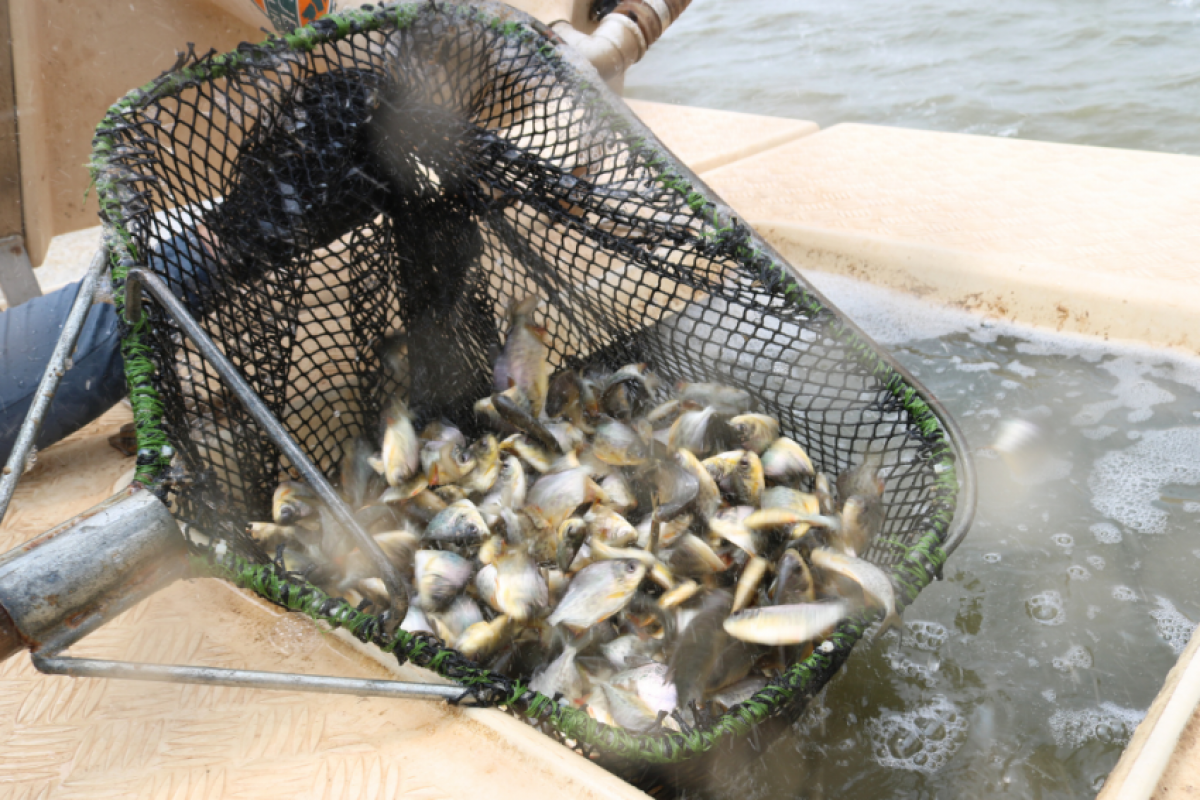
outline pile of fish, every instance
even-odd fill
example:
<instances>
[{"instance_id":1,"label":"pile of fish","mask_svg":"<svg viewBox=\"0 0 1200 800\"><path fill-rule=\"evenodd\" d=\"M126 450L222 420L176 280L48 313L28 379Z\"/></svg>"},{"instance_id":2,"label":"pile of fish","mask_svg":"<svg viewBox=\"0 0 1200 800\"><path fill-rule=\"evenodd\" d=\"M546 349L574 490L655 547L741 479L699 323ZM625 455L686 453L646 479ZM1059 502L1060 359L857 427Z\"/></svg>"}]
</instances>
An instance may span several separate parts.
<instances>
[{"instance_id":1,"label":"pile of fish","mask_svg":"<svg viewBox=\"0 0 1200 800\"><path fill-rule=\"evenodd\" d=\"M809 652L838 622L866 607L882 610L885 627L899 623L891 581L880 569L860 557L883 522L883 487L878 462L868 460L832 480L817 471L800 444L780 434L779 421L755 411L749 393L718 384L680 383L672 392L642 363L607 372L550 369L545 331L533 324L533 298L512 305L505 346L495 365L495 393L475 405L489 432L471 441L453 424L435 419L419 427L398 399L384 413L380 446L361 438L347 443L340 471L341 494L407 584L408 597L389 597L379 564L355 544L307 486L289 479L278 484L271 521L251 523L248 530L291 571L365 609L401 609L403 630L430 632L484 666L514 677L531 677L532 689L587 709L598 720L639 732L675 727L702 708L718 713L742 702Z\"/></svg>"}]
</instances>

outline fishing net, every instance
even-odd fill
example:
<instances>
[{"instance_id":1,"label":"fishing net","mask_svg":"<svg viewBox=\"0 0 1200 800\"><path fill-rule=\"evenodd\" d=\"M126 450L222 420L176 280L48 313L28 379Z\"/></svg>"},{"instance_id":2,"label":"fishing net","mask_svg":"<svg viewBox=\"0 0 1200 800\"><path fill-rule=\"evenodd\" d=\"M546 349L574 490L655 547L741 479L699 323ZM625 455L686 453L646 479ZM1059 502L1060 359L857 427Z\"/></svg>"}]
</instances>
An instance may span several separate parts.
<instances>
[{"instance_id":1,"label":"fishing net","mask_svg":"<svg viewBox=\"0 0 1200 800\"><path fill-rule=\"evenodd\" d=\"M890 569L904 606L938 573L960 490L948 422L925 392L722 205L548 29L506 7L423 4L357 9L225 55L194 56L114 105L96 132L93 171L112 250L114 295L126 324L123 347L137 426L138 480L168 496L178 520L225 544L196 551L208 570L461 683L479 702L499 705L588 756L635 777L649 765L683 762L797 711L840 667L868 621L851 618L805 662L795 664L747 702L680 732L635 733L612 728L526 688L529 675L495 675L424 634L386 634L378 619L284 571L243 532L246 520L269 518L272 490L289 464L171 316L155 302L126 307L125 275L136 264L159 274L317 466L334 477L345 445L359 432L375 437L383 404L398 392L421 419L449 418L469 433L479 429L470 405L487 394L510 303L532 294L541 300L534 320L548 331L553 367L609 367L643 361L667 381L719 382L745 389L828 474L838 474L875 452L887 469L886 522L866 558Z\"/></svg>"}]
</instances>

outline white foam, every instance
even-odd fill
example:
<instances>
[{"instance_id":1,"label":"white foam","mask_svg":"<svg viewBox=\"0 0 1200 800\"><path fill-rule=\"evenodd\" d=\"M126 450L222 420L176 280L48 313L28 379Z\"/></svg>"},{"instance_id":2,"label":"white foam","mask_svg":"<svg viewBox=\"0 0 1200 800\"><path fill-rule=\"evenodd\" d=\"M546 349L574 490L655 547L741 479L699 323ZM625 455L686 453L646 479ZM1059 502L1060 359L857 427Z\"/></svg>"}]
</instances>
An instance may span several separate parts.
<instances>
[{"instance_id":1,"label":"white foam","mask_svg":"<svg viewBox=\"0 0 1200 800\"><path fill-rule=\"evenodd\" d=\"M1057 545L1069 551L1073 548L1074 540L1070 534L1063 532L1052 534L1052 541Z\"/></svg>"},{"instance_id":2,"label":"white foam","mask_svg":"<svg viewBox=\"0 0 1200 800\"><path fill-rule=\"evenodd\" d=\"M1023 377L1028 378L1036 376L1037 372L1035 368L1025 365L1015 359L1005 366L1007 370Z\"/></svg>"},{"instance_id":3,"label":"white foam","mask_svg":"<svg viewBox=\"0 0 1200 800\"><path fill-rule=\"evenodd\" d=\"M986 563L993 564L998 563L1003 559L1000 553L991 552L983 555L982 560ZM1195 551L1199 554L1200 554L1200 551Z\"/></svg>"},{"instance_id":4,"label":"white foam","mask_svg":"<svg viewBox=\"0 0 1200 800\"><path fill-rule=\"evenodd\" d=\"M1140 533L1160 533L1165 531L1168 517L1167 511L1153 505L1160 498L1163 486L1173 483L1192 485L1200 484L1200 429L1180 427L1164 430L1146 431L1137 443L1127 449L1108 452L1097 459L1088 480L1093 507L1106 516Z\"/></svg>"},{"instance_id":5,"label":"white foam","mask_svg":"<svg viewBox=\"0 0 1200 800\"><path fill-rule=\"evenodd\" d=\"M948 640L949 632L945 626L936 622L920 620L906 621L905 626L904 643L925 651L935 652Z\"/></svg>"},{"instance_id":6,"label":"white foam","mask_svg":"<svg viewBox=\"0 0 1200 800\"><path fill-rule=\"evenodd\" d=\"M1086 559L1089 565L1094 569L1101 572L1106 566L1106 561L1102 556L1096 555L1089 555Z\"/></svg>"},{"instance_id":7,"label":"white foam","mask_svg":"<svg viewBox=\"0 0 1200 800\"><path fill-rule=\"evenodd\" d=\"M1041 695L1046 701L1051 703L1055 702L1056 698L1056 693L1054 689L1048 689L1042 690Z\"/></svg>"},{"instance_id":8,"label":"white foam","mask_svg":"<svg viewBox=\"0 0 1200 800\"><path fill-rule=\"evenodd\" d=\"M1107 544L1116 544L1121 542L1123 538L1122 532L1115 525L1105 522L1092 524L1089 529L1100 543Z\"/></svg>"},{"instance_id":9,"label":"white foam","mask_svg":"<svg viewBox=\"0 0 1200 800\"><path fill-rule=\"evenodd\" d=\"M1026 603L1028 612L1031 618L1044 625L1053 626L1061 625L1066 619L1066 614L1064 602L1060 594L1056 591L1050 590L1031 597Z\"/></svg>"},{"instance_id":10,"label":"white foam","mask_svg":"<svg viewBox=\"0 0 1200 800\"><path fill-rule=\"evenodd\" d=\"M1098 426L1093 428L1085 428L1080 431L1085 438L1095 441L1104 440L1119 429L1111 426Z\"/></svg>"},{"instance_id":11,"label":"white foam","mask_svg":"<svg viewBox=\"0 0 1200 800\"><path fill-rule=\"evenodd\" d=\"M1158 607L1150 611L1150 615L1155 621L1158 634L1170 647L1174 653L1178 655L1185 649L1196 627L1195 623L1176 609L1170 601L1163 597L1157 597Z\"/></svg>"},{"instance_id":12,"label":"white foam","mask_svg":"<svg viewBox=\"0 0 1200 800\"><path fill-rule=\"evenodd\" d=\"M1138 598L1137 593L1129 587L1124 585L1115 585L1112 590L1112 597L1117 600L1124 602L1135 602Z\"/></svg>"},{"instance_id":13,"label":"white foam","mask_svg":"<svg viewBox=\"0 0 1200 800\"><path fill-rule=\"evenodd\" d=\"M1068 579L1076 581L1084 581L1090 579L1091 575L1090 571L1085 567L1081 565L1072 565L1067 569Z\"/></svg>"},{"instance_id":14,"label":"white foam","mask_svg":"<svg viewBox=\"0 0 1200 800\"><path fill-rule=\"evenodd\" d=\"M1052 715L1049 721L1052 734L1058 746L1074 750L1092 740L1110 744L1123 744L1128 741L1144 715L1144 711L1121 707L1109 702L1103 702L1098 707L1080 710L1059 710Z\"/></svg>"},{"instance_id":15,"label":"white foam","mask_svg":"<svg viewBox=\"0 0 1200 800\"><path fill-rule=\"evenodd\" d=\"M1093 656L1083 645L1074 645L1063 655L1052 659L1052 663L1055 669L1066 672L1076 669L1087 669L1093 667Z\"/></svg>"},{"instance_id":16,"label":"white foam","mask_svg":"<svg viewBox=\"0 0 1200 800\"><path fill-rule=\"evenodd\" d=\"M944 696L934 695L928 704L907 712L886 714L881 719L868 721L867 727L875 758L882 766L932 774L946 764L967 738L968 721L957 707Z\"/></svg>"}]
</instances>

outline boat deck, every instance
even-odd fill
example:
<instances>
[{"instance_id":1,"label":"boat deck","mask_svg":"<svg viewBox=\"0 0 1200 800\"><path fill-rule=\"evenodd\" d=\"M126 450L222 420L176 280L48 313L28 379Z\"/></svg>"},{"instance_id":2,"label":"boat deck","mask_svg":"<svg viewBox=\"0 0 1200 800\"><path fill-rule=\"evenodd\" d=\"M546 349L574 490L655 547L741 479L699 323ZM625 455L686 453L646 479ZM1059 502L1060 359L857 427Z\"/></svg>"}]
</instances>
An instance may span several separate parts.
<instances>
[{"instance_id":1,"label":"boat deck","mask_svg":"<svg viewBox=\"0 0 1200 800\"><path fill-rule=\"evenodd\" d=\"M1198 351L1200 300L1200 158L846 124L819 131L813 123L632 102L649 126L746 220L800 268L851 275L980 313L1053 328ZM41 676L22 654L0 665L0 783L19 797L442 797L467 797L485 787L490 797L635 797L641 793L520 723L496 711L457 709L444 704ZM396 674L347 642L214 580L179 582L93 634L75 649L80 655L373 677ZM0 530L2 552L105 499L132 473L133 460L122 457L105 442L130 415L120 404L97 422L39 455ZM1171 682L1147 717L1103 793L1105 797L1191 797L1200 782L1200 721L1193 717L1161 779L1136 787L1120 779L1139 763L1144 743L1179 722L1182 693ZM38 274L44 289L57 288L81 273L99 241L96 229L57 238ZM1195 647L1189 647L1176 670L1184 688Z\"/></svg>"}]
</instances>

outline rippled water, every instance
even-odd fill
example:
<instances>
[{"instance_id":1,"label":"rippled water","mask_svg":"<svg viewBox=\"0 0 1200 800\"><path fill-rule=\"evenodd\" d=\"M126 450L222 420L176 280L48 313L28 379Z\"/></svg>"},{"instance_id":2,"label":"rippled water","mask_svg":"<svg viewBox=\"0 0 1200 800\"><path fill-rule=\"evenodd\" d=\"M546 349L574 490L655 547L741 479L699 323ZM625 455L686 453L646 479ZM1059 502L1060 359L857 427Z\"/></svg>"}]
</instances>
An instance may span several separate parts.
<instances>
[{"instance_id":1,"label":"rippled water","mask_svg":"<svg viewBox=\"0 0 1200 800\"><path fill-rule=\"evenodd\" d=\"M987 323L966 314L939 311L886 291L833 276L811 276L838 306L898 356L946 405L979 451L1016 419L1039 426L1042 444L1009 461L978 451L979 508L974 528L946 565L944 582L932 584L905 613L906 635L863 642L804 718L760 757L719 762L710 777L714 796L733 798L988 798L1081 798L1095 796L1200 618L1200 547L1195 540L1200 504L1200 361L1093 340Z\"/></svg>"},{"instance_id":2,"label":"rippled water","mask_svg":"<svg viewBox=\"0 0 1200 800\"><path fill-rule=\"evenodd\" d=\"M960 0L826 2L815 0L694 0L690 8L627 76L626 93L631 97L813 120L825 127L844 121L1181 153L1200 153L1195 117L1200 104L1200 60L1194 56L1200 31L1200 0L1011 0L999 4Z\"/></svg>"}]
</instances>

